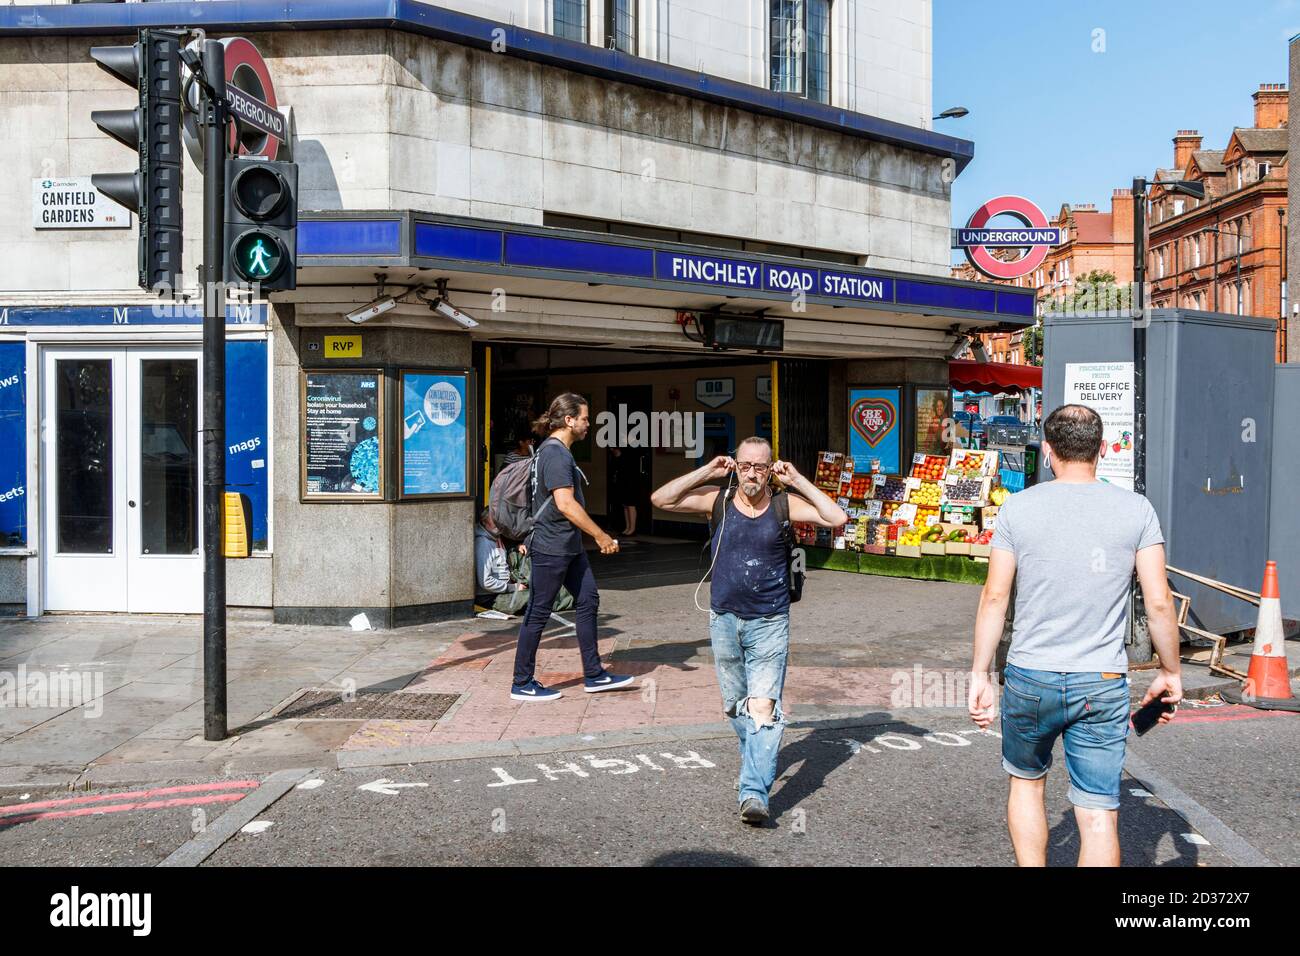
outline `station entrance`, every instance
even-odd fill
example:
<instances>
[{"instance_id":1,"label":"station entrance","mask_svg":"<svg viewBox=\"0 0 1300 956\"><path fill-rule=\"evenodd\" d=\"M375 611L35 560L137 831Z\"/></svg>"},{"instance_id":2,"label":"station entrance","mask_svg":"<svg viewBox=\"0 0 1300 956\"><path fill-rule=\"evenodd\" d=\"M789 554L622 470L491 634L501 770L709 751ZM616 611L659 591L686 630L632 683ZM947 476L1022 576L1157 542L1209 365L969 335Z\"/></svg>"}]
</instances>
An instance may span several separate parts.
<instances>
[{"instance_id":1,"label":"station entrance","mask_svg":"<svg viewBox=\"0 0 1300 956\"><path fill-rule=\"evenodd\" d=\"M818 377L816 360L772 360L765 356L587 348L530 344L484 343L475 358L486 373L486 447L491 475L495 475L524 438L535 438L531 424L560 392L574 392L587 397L592 425L587 438L573 447L575 460L589 482L584 490L588 513L625 547L628 543L665 561L665 575L688 565L693 572L707 532L706 518L655 511L649 503L652 490L721 454L732 454L740 440L755 435L771 440L777 452L808 474L817 448L825 445L827 389L824 368Z\"/></svg>"}]
</instances>

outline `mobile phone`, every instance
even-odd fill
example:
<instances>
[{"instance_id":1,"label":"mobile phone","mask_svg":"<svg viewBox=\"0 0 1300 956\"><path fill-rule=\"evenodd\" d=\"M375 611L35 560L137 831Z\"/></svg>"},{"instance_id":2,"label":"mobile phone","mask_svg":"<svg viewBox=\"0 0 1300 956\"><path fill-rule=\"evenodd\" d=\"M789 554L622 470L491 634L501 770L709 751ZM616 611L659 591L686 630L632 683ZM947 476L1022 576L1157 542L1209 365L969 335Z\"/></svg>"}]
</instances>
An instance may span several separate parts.
<instances>
[{"instance_id":1,"label":"mobile phone","mask_svg":"<svg viewBox=\"0 0 1300 956\"><path fill-rule=\"evenodd\" d=\"M1143 736L1157 724L1162 714L1174 712L1175 706L1164 702L1161 697L1157 697L1133 713L1131 718L1133 727L1138 736Z\"/></svg>"}]
</instances>

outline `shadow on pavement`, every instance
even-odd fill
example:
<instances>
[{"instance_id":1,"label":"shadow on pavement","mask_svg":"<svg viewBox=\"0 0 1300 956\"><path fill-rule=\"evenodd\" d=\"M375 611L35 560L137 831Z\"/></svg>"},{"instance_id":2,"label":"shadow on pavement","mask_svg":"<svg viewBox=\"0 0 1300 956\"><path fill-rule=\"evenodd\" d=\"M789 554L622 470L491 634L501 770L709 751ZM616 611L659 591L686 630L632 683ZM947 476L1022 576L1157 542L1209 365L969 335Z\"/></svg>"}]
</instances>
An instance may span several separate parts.
<instances>
[{"instance_id":1,"label":"shadow on pavement","mask_svg":"<svg viewBox=\"0 0 1300 956\"><path fill-rule=\"evenodd\" d=\"M1131 795L1129 790L1137 785L1137 781L1127 777L1122 781L1119 826L1122 866L1161 867L1198 866L1201 854L1197 846L1182 837L1192 831L1191 825L1176 812L1150 799ZM1049 866L1076 866L1080 846L1079 833L1073 810L1065 809L1049 832L1047 860ZM1166 836L1171 840L1175 856L1160 863L1157 859L1157 850Z\"/></svg>"},{"instance_id":2,"label":"shadow on pavement","mask_svg":"<svg viewBox=\"0 0 1300 956\"><path fill-rule=\"evenodd\" d=\"M778 756L777 775L778 789L774 789L769 806L771 817L767 826L779 826L779 818L823 787L828 776L855 756L862 745L869 744L877 737L885 734L922 736L932 731L899 721L867 726L818 729L791 743L784 743ZM862 719L885 718L885 714L866 714ZM788 769L799 764L798 770L787 778Z\"/></svg>"},{"instance_id":3,"label":"shadow on pavement","mask_svg":"<svg viewBox=\"0 0 1300 956\"><path fill-rule=\"evenodd\" d=\"M703 867L748 867L756 865L753 860L741 855L719 851L703 850L699 851L676 851L664 854L654 858L644 865L652 867L682 867L686 866Z\"/></svg>"}]
</instances>

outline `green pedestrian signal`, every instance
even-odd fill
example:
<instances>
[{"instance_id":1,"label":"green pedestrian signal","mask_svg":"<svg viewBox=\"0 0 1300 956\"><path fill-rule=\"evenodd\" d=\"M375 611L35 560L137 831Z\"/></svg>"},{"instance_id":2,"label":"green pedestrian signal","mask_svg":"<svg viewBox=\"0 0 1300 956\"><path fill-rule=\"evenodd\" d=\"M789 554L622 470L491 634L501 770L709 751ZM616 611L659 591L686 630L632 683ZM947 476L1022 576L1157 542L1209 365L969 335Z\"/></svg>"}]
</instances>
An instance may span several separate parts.
<instances>
[{"instance_id":1,"label":"green pedestrian signal","mask_svg":"<svg viewBox=\"0 0 1300 956\"><path fill-rule=\"evenodd\" d=\"M256 157L230 157L225 160L226 183L224 233L225 262L224 275L227 282L257 285L262 293L296 289L297 215L297 165L289 161L271 161Z\"/></svg>"},{"instance_id":2,"label":"green pedestrian signal","mask_svg":"<svg viewBox=\"0 0 1300 956\"><path fill-rule=\"evenodd\" d=\"M269 282L277 278L282 270L285 262L285 257L278 239L269 233L255 230L244 233L236 241L232 250L234 268L242 279L252 282Z\"/></svg>"}]
</instances>

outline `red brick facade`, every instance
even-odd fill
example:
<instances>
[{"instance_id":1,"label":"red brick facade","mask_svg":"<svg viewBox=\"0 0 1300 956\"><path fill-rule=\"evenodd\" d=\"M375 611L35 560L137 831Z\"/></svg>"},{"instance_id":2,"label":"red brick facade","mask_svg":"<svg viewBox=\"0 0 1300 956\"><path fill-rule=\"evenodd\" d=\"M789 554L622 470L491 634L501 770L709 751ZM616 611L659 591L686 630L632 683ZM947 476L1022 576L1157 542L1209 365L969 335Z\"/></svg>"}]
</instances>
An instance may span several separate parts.
<instances>
[{"instance_id":1,"label":"red brick facade","mask_svg":"<svg viewBox=\"0 0 1300 956\"><path fill-rule=\"evenodd\" d=\"M1254 126L1235 129L1223 150L1205 150L1195 130L1181 130L1174 138L1174 167L1156 170L1149 196L1148 282L1150 300L1155 307L1177 307L1279 319L1278 354L1282 361L1286 342L1283 254L1287 189L1287 88L1281 84L1263 84L1255 94ZM1202 201L1173 193L1161 183L1179 180L1203 182L1206 196Z\"/></svg>"}]
</instances>

